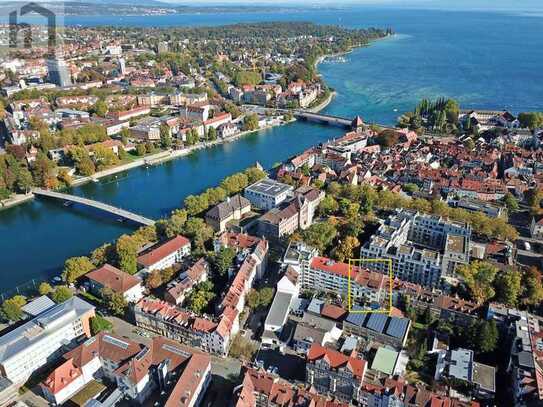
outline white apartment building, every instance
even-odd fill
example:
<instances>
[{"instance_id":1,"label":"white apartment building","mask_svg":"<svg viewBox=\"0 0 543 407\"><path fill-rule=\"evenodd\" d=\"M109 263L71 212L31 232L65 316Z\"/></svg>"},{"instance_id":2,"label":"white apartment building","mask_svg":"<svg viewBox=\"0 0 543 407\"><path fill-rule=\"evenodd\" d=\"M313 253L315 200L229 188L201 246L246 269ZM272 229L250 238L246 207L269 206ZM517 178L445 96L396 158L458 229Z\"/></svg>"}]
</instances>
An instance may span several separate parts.
<instances>
[{"instance_id":1,"label":"white apartment building","mask_svg":"<svg viewBox=\"0 0 543 407\"><path fill-rule=\"evenodd\" d=\"M471 234L471 228L468 224L448 221L442 217L431 215L423 215L413 211L405 210L397 210L395 214L389 217L365 245L361 247L360 255L361 259L392 259L392 268L395 277L429 287L435 287L441 284L445 279L452 283L456 281L455 269L458 264L467 264L469 260L469 245ZM388 273L388 262L368 262L368 268L383 273Z\"/></svg>"},{"instance_id":2,"label":"white apartment building","mask_svg":"<svg viewBox=\"0 0 543 407\"><path fill-rule=\"evenodd\" d=\"M0 337L0 374L16 384L23 384L34 371L58 358L62 355L63 346L84 335L90 338L90 318L95 315L95 307L77 297L72 298L48 310L16 329Z\"/></svg>"},{"instance_id":3,"label":"white apartment building","mask_svg":"<svg viewBox=\"0 0 543 407\"><path fill-rule=\"evenodd\" d=\"M183 258L190 254L191 245L189 240L183 236L179 235L163 243L159 243L139 256L137 260L138 265L143 268L148 272L155 270L162 270L172 266L176 263L181 262Z\"/></svg>"},{"instance_id":4,"label":"white apartment building","mask_svg":"<svg viewBox=\"0 0 543 407\"><path fill-rule=\"evenodd\" d=\"M268 178L265 178L247 187L244 192L244 196L249 200L254 207L264 210L269 210L275 207L292 195L293 187Z\"/></svg>"},{"instance_id":5,"label":"white apartment building","mask_svg":"<svg viewBox=\"0 0 543 407\"><path fill-rule=\"evenodd\" d=\"M386 297L386 293L389 287L389 276L353 265L349 271L349 264L335 261L325 257L318 256L317 250L300 243L293 243L288 248L283 259L283 265L291 267L299 274L301 288L338 294L347 297L350 287L350 294L353 301L362 301L366 303L381 303Z\"/></svg>"}]
</instances>

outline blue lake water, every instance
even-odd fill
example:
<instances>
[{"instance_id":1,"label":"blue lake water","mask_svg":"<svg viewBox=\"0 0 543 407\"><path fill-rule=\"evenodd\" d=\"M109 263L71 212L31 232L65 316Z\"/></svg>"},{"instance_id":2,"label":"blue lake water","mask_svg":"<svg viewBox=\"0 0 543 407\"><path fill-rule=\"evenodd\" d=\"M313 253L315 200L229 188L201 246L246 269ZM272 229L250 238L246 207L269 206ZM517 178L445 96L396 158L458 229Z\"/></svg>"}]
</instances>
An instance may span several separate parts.
<instances>
[{"instance_id":1,"label":"blue lake water","mask_svg":"<svg viewBox=\"0 0 543 407\"><path fill-rule=\"evenodd\" d=\"M154 26L211 25L263 21L311 21L324 24L338 24L350 27L392 27L398 34L392 38L377 42L366 48L356 50L346 57L348 63L323 63L318 67L328 84L339 94L325 112L350 117L360 114L366 121L393 124L401 112L413 109L419 99L443 96L457 98L463 106L490 109L509 109L515 112L527 110L543 110L543 35L543 17L518 13L502 13L358 7L341 10L315 10L274 13L241 13L130 17L105 16L66 17L65 24ZM341 134L339 129L299 123L257 134L159 166L146 169L140 168L100 182L74 189L74 193L111 203L156 219L165 215L189 194L198 192L216 183L227 175L258 161L267 167L309 146ZM66 257L85 254L103 242L111 240L132 228L96 213L64 207L56 202L34 201L0 213L0 292L34 278L44 278L57 275Z\"/></svg>"}]
</instances>

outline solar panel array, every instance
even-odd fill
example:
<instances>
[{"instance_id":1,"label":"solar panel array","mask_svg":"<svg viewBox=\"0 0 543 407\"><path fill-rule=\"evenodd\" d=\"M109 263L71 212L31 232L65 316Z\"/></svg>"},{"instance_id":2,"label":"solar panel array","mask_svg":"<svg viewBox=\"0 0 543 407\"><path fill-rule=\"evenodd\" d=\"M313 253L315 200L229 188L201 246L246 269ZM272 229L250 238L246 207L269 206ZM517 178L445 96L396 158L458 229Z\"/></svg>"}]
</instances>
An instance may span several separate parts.
<instances>
[{"instance_id":1,"label":"solar panel array","mask_svg":"<svg viewBox=\"0 0 543 407\"><path fill-rule=\"evenodd\" d=\"M408 320L404 318L391 317L390 320L388 327L386 331L387 334L396 338L403 338L407 329L408 325Z\"/></svg>"},{"instance_id":2,"label":"solar panel array","mask_svg":"<svg viewBox=\"0 0 543 407\"><path fill-rule=\"evenodd\" d=\"M350 323L357 326L362 326L367 316L367 314L359 313L349 313L346 319L346 322Z\"/></svg>"},{"instance_id":3,"label":"solar panel array","mask_svg":"<svg viewBox=\"0 0 543 407\"><path fill-rule=\"evenodd\" d=\"M366 323L367 328L377 332L382 333L384 330L384 328L388 318L386 315L373 313L374 314L371 314L369 319Z\"/></svg>"},{"instance_id":4,"label":"solar panel array","mask_svg":"<svg viewBox=\"0 0 543 407\"><path fill-rule=\"evenodd\" d=\"M103 338L104 341L108 343L118 347L124 350L128 349L129 345L128 343L120 340L111 336L107 335L106 334Z\"/></svg>"},{"instance_id":5,"label":"solar panel array","mask_svg":"<svg viewBox=\"0 0 543 407\"><path fill-rule=\"evenodd\" d=\"M162 348L165 350L178 355L186 358L190 358L191 356L191 354L185 351L180 348L167 344L163 344Z\"/></svg>"}]
</instances>

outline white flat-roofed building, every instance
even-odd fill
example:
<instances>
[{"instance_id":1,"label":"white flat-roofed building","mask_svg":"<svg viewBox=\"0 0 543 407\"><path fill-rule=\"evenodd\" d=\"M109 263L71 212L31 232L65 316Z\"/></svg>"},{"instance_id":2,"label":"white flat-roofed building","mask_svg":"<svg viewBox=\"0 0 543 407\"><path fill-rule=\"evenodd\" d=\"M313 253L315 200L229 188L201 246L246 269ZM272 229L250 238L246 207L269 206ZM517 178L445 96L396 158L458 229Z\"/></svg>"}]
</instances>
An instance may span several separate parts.
<instances>
[{"instance_id":1,"label":"white flat-roofed building","mask_svg":"<svg viewBox=\"0 0 543 407\"><path fill-rule=\"evenodd\" d=\"M44 312L23 325L0 337L0 374L18 385L23 384L35 370L61 356L63 346L84 335L90 338L90 318L95 315L95 307L77 297L72 298Z\"/></svg>"},{"instance_id":2,"label":"white flat-roofed building","mask_svg":"<svg viewBox=\"0 0 543 407\"><path fill-rule=\"evenodd\" d=\"M268 178L265 178L251 185L244 190L244 195L251 203L251 204L257 208L265 210L269 210L275 207L292 195L293 187Z\"/></svg>"}]
</instances>

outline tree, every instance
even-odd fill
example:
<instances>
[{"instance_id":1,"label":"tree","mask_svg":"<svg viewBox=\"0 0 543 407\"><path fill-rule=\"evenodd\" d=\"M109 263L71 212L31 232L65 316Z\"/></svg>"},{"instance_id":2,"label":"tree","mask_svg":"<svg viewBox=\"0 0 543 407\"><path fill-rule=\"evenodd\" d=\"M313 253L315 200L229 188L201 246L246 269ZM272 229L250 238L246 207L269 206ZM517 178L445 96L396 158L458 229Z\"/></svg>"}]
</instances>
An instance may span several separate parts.
<instances>
[{"instance_id":1,"label":"tree","mask_svg":"<svg viewBox=\"0 0 543 407\"><path fill-rule=\"evenodd\" d=\"M508 211L511 212L515 211L519 209L519 205L518 202L512 193L508 192L507 192L503 199L505 204L506 204Z\"/></svg>"},{"instance_id":2,"label":"tree","mask_svg":"<svg viewBox=\"0 0 543 407\"><path fill-rule=\"evenodd\" d=\"M524 287L523 299L523 303L527 305L538 305L543 299L543 290L542 277L540 271L534 266L532 266L524 273L522 286Z\"/></svg>"},{"instance_id":3,"label":"tree","mask_svg":"<svg viewBox=\"0 0 543 407\"><path fill-rule=\"evenodd\" d=\"M136 152L138 156L144 156L147 152L145 144L139 143L136 147Z\"/></svg>"},{"instance_id":4,"label":"tree","mask_svg":"<svg viewBox=\"0 0 543 407\"><path fill-rule=\"evenodd\" d=\"M274 290L269 287L265 287L259 290L259 301L261 306L266 307L270 305L273 299L274 294Z\"/></svg>"},{"instance_id":5,"label":"tree","mask_svg":"<svg viewBox=\"0 0 543 407\"><path fill-rule=\"evenodd\" d=\"M353 236L347 236L340 242L339 246L337 246L334 252L335 257L338 261L343 262L347 261L349 259L354 257L355 250L360 244L357 238Z\"/></svg>"},{"instance_id":6,"label":"tree","mask_svg":"<svg viewBox=\"0 0 543 407\"><path fill-rule=\"evenodd\" d=\"M123 317L126 311L128 305L122 293L117 293L106 287L101 291L101 295L109 311L114 315L119 317Z\"/></svg>"},{"instance_id":7,"label":"tree","mask_svg":"<svg viewBox=\"0 0 543 407\"><path fill-rule=\"evenodd\" d=\"M215 297L215 293L213 291L213 284L208 280L199 283L195 285L193 289L189 294L186 299L188 308L197 314L201 314L208 308L211 301Z\"/></svg>"},{"instance_id":8,"label":"tree","mask_svg":"<svg viewBox=\"0 0 543 407\"><path fill-rule=\"evenodd\" d=\"M76 164L76 171L83 176L89 176L93 175L96 171L96 169L93 161L88 157L84 157L77 163Z\"/></svg>"},{"instance_id":9,"label":"tree","mask_svg":"<svg viewBox=\"0 0 543 407\"><path fill-rule=\"evenodd\" d=\"M138 247L137 243L134 238L128 235L122 235L117 241L115 246L115 250L117 257L117 264L120 269L130 274L135 274L137 270L137 255Z\"/></svg>"},{"instance_id":10,"label":"tree","mask_svg":"<svg viewBox=\"0 0 543 407\"><path fill-rule=\"evenodd\" d=\"M72 298L73 294L72 290L69 287L65 286L58 286L54 291L52 294L51 298L57 303L62 303Z\"/></svg>"},{"instance_id":11,"label":"tree","mask_svg":"<svg viewBox=\"0 0 543 407\"><path fill-rule=\"evenodd\" d=\"M46 295L50 294L53 290L52 286L50 284L46 282L43 282L39 285L38 290L39 294L42 295Z\"/></svg>"},{"instance_id":12,"label":"tree","mask_svg":"<svg viewBox=\"0 0 543 407\"><path fill-rule=\"evenodd\" d=\"M329 220L325 222L314 223L307 229L302 232L302 237L305 243L309 245L318 249L320 253L324 253L326 249L330 246L337 234L337 230L335 225Z\"/></svg>"},{"instance_id":13,"label":"tree","mask_svg":"<svg viewBox=\"0 0 543 407\"><path fill-rule=\"evenodd\" d=\"M494 351L497 346L499 338L499 333L495 321L493 320L488 321L484 320L479 320L473 322L468 331L470 341L472 346L476 352L483 353L488 353Z\"/></svg>"},{"instance_id":14,"label":"tree","mask_svg":"<svg viewBox=\"0 0 543 407\"><path fill-rule=\"evenodd\" d=\"M184 234L193 240L196 248L204 249L205 243L207 241L213 237L214 232L212 228L204 222L204 220L200 218L189 218L186 223L184 227Z\"/></svg>"},{"instance_id":15,"label":"tree","mask_svg":"<svg viewBox=\"0 0 543 407\"><path fill-rule=\"evenodd\" d=\"M523 112L518 115L518 119L520 123L521 127L526 128L532 129L532 130L543 126L543 113L539 112Z\"/></svg>"},{"instance_id":16,"label":"tree","mask_svg":"<svg viewBox=\"0 0 543 407\"><path fill-rule=\"evenodd\" d=\"M115 249L111 243L106 243L101 246L95 249L91 254L90 259L94 266L98 268L109 262L113 261L115 254Z\"/></svg>"},{"instance_id":17,"label":"tree","mask_svg":"<svg viewBox=\"0 0 543 407\"><path fill-rule=\"evenodd\" d=\"M252 114L247 114L244 119L243 130L248 131L252 131L258 129L259 125L258 115L255 113L250 113Z\"/></svg>"},{"instance_id":18,"label":"tree","mask_svg":"<svg viewBox=\"0 0 543 407\"><path fill-rule=\"evenodd\" d=\"M522 277L520 272L513 269L509 269L497 275L494 285L496 293L496 300L509 306L514 307L517 305L522 288L521 287L521 281Z\"/></svg>"},{"instance_id":19,"label":"tree","mask_svg":"<svg viewBox=\"0 0 543 407\"><path fill-rule=\"evenodd\" d=\"M95 265L91 262L89 258L84 256L74 257L70 258L65 261L64 270L62 276L64 281L69 284L74 283L77 279L91 271L95 269Z\"/></svg>"},{"instance_id":20,"label":"tree","mask_svg":"<svg viewBox=\"0 0 543 407\"><path fill-rule=\"evenodd\" d=\"M95 315L97 316L92 317L90 321L90 325L92 336L96 335L101 332L105 331L106 332L111 332L113 325L112 323L103 317L99 315Z\"/></svg>"},{"instance_id":21,"label":"tree","mask_svg":"<svg viewBox=\"0 0 543 407\"><path fill-rule=\"evenodd\" d=\"M0 313L3 319L9 321L17 321L21 319L23 315L22 308L26 303L26 298L21 295L17 295L13 297L5 300L2 304L0 311Z\"/></svg>"},{"instance_id":22,"label":"tree","mask_svg":"<svg viewBox=\"0 0 543 407\"><path fill-rule=\"evenodd\" d=\"M245 170L244 173L247 177L247 180L249 185L254 183L266 177L266 172L258 167L254 166L255 167L250 167Z\"/></svg>"},{"instance_id":23,"label":"tree","mask_svg":"<svg viewBox=\"0 0 543 407\"><path fill-rule=\"evenodd\" d=\"M537 213L540 211L541 207L541 202L543 199L543 191L538 188L534 188L536 189L531 189L529 190L525 193L528 205L531 207L533 213Z\"/></svg>"},{"instance_id":24,"label":"tree","mask_svg":"<svg viewBox=\"0 0 543 407\"><path fill-rule=\"evenodd\" d=\"M222 277L226 276L229 268L231 267L234 259L237 253L232 248L228 247L222 247L219 251L210 256L210 263L212 268L215 273Z\"/></svg>"},{"instance_id":25,"label":"tree","mask_svg":"<svg viewBox=\"0 0 543 407\"><path fill-rule=\"evenodd\" d=\"M327 216L336 213L339 209L339 205L337 201L335 200L333 196L329 195L327 195L319 204L318 209L320 215Z\"/></svg>"},{"instance_id":26,"label":"tree","mask_svg":"<svg viewBox=\"0 0 543 407\"><path fill-rule=\"evenodd\" d=\"M217 132L215 128L214 127L210 127L207 132L207 140L210 141L215 141L217 138Z\"/></svg>"},{"instance_id":27,"label":"tree","mask_svg":"<svg viewBox=\"0 0 543 407\"><path fill-rule=\"evenodd\" d=\"M171 147L172 143L171 131L168 125L164 123L163 122L160 126L160 137L161 147L166 149Z\"/></svg>"},{"instance_id":28,"label":"tree","mask_svg":"<svg viewBox=\"0 0 543 407\"><path fill-rule=\"evenodd\" d=\"M468 265L462 265L458 270L458 274L464 278L464 282L468 288L473 299L475 301L480 304L488 300L494 296L495 292L493 287L493 283L498 270L496 267L489 263L480 261L476 261Z\"/></svg>"},{"instance_id":29,"label":"tree","mask_svg":"<svg viewBox=\"0 0 543 407\"><path fill-rule=\"evenodd\" d=\"M146 285L151 289L155 289L159 287L163 284L162 276L160 270L156 269L158 270L153 270L148 276L146 280Z\"/></svg>"},{"instance_id":30,"label":"tree","mask_svg":"<svg viewBox=\"0 0 543 407\"><path fill-rule=\"evenodd\" d=\"M104 100L100 99L94 105L91 109L92 112L97 115L104 118L108 111L108 109L107 105Z\"/></svg>"}]
</instances>

